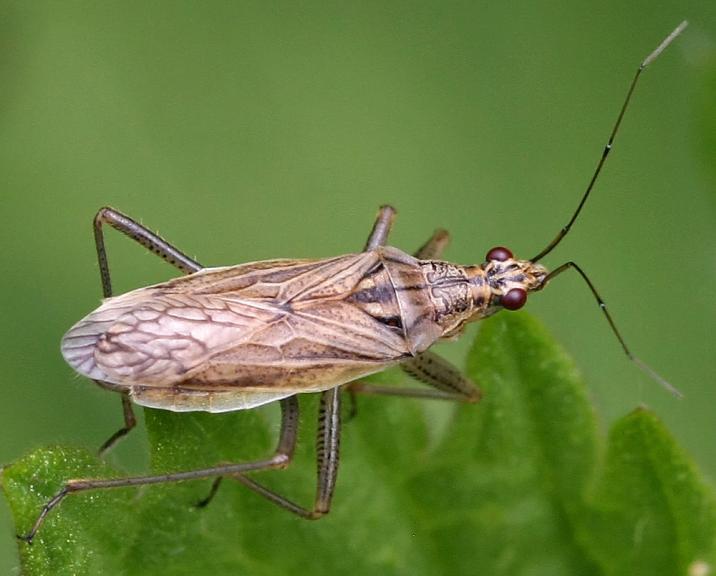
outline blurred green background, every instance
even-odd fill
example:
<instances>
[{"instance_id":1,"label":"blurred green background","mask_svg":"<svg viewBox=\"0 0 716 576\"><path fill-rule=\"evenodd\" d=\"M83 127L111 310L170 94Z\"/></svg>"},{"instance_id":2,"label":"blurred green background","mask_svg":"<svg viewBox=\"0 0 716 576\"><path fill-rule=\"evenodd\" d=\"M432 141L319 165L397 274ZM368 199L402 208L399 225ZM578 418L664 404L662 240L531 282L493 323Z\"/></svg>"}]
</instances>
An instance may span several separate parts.
<instances>
[{"instance_id":1,"label":"blurred green background","mask_svg":"<svg viewBox=\"0 0 716 576\"><path fill-rule=\"evenodd\" d=\"M576 276L565 275L528 305L564 343L584 373L604 423L645 402L658 413L711 479L716 477L716 407L714 329L716 280L715 204L716 170L716 7L713 2L552 2L514 3L448 2L277 3L257 2L0 2L0 213L2 217L2 382L0 462L8 462L37 446L61 441L97 447L121 423L119 400L73 374L58 354L62 332L99 302L100 289L90 223L97 208L107 203L136 217L208 266L279 257L321 257L360 249L379 204L390 202L400 210L391 243L410 251L439 225L454 234L448 258L463 263L479 262L489 247L503 243L525 258L540 250L567 220L591 174L638 62L684 17L692 23L683 36L646 72L597 190L572 234L546 262L554 266L572 258L585 268L604 295L632 348L686 393L679 402L642 375L622 354L586 288ZM174 271L127 240L110 233L109 248L116 289L123 291L169 278ZM9 573L16 564L10 511L0 503L0 573ZM111 456L133 469L143 466L141 431ZM444 346L444 353L459 362L465 343Z\"/></svg>"}]
</instances>

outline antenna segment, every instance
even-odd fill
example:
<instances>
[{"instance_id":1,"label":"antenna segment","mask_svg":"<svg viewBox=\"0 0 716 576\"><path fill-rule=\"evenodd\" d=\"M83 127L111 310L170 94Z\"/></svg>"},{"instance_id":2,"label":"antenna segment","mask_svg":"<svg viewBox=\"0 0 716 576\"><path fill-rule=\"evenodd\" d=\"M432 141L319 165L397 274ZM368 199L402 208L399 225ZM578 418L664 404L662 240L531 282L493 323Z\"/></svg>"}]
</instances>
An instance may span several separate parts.
<instances>
[{"instance_id":1,"label":"antenna segment","mask_svg":"<svg viewBox=\"0 0 716 576\"><path fill-rule=\"evenodd\" d=\"M576 209L568 223L562 228L556 236L544 249L531 259L534 264L551 252L562 240L567 234L578 217L590 194L613 145L616 136L640 75L668 46L688 25L688 21L683 21L661 42L659 46L644 59L639 66L632 81L608 141L590 181Z\"/></svg>"}]
</instances>

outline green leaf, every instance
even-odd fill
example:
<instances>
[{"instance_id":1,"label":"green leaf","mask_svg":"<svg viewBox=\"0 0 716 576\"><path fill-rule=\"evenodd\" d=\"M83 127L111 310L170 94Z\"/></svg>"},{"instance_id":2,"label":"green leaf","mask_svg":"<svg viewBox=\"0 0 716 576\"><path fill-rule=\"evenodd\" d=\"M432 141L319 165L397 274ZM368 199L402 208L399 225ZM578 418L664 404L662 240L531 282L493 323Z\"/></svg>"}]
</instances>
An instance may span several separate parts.
<instances>
[{"instance_id":1,"label":"green leaf","mask_svg":"<svg viewBox=\"0 0 716 576\"><path fill-rule=\"evenodd\" d=\"M432 507L423 511L426 516L439 512L444 520L436 522L436 537L454 550L444 558L449 562L447 573L470 573L470 567L483 566L488 574L599 574L584 548L578 519L584 512L584 498L596 459L595 419L572 363L536 322L524 314L502 316L485 324L469 355L468 372L485 390L485 399L476 414L468 405L458 411L454 432L444 440L440 461L436 457L421 473L420 482L415 491L416 503ZM421 491L429 493L429 498L417 498ZM442 483L435 483L434 477L443 477ZM461 478L455 481L456 470Z\"/></svg>"},{"instance_id":2,"label":"green leaf","mask_svg":"<svg viewBox=\"0 0 716 576\"><path fill-rule=\"evenodd\" d=\"M468 356L468 372L482 387L486 395L481 405L442 406L450 412L448 427L440 427L424 401L382 397L360 397L357 416L344 424L341 466L332 513L317 523L296 518L232 481L225 481L213 502L205 510L193 506L209 492L211 480L72 495L49 515L33 546L19 543L24 575L113 574L125 575L280 574L453 574L528 575L697 574L715 563L716 505L711 491L653 414L640 408L614 425L602 465L595 416L573 365L537 322L525 314L502 314L485 322ZM273 448L278 424L275 406L247 412L219 415L146 411L153 472L185 469L266 456ZM43 503L70 477L109 476L118 474L82 450L48 447L3 470L2 485L20 530L26 532ZM254 477L296 501L310 506L315 489L314 436L317 404L315 396L301 397L301 432L296 460L288 470L260 473ZM403 379L397 370L376 377L384 384Z\"/></svg>"},{"instance_id":3,"label":"green leaf","mask_svg":"<svg viewBox=\"0 0 716 576\"><path fill-rule=\"evenodd\" d=\"M133 531L132 518L125 513L136 493L124 489L66 499L55 513L50 514L31 546L18 541L23 573L28 575L43 574L121 574L126 535ZM42 507L61 487L64 481L71 478L106 477L119 474L84 449L52 446L38 450L21 460L2 470L2 488L10 504L19 533L26 534Z\"/></svg>"},{"instance_id":4,"label":"green leaf","mask_svg":"<svg viewBox=\"0 0 716 576\"><path fill-rule=\"evenodd\" d=\"M638 409L618 422L611 430L604 474L595 492L593 521L594 549L606 569L605 574L615 575L648 574L698 574L698 566L715 566L716 510L713 492L699 480L692 464L678 449L661 422L648 410Z\"/></svg>"}]
</instances>

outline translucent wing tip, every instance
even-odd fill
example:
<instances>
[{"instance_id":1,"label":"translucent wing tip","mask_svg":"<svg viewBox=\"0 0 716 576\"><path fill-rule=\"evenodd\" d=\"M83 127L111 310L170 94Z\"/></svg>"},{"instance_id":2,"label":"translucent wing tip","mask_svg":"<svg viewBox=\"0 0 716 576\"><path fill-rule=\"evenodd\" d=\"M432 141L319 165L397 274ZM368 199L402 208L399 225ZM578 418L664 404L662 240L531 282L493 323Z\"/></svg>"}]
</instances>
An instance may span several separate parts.
<instances>
[{"instance_id":1,"label":"translucent wing tip","mask_svg":"<svg viewBox=\"0 0 716 576\"><path fill-rule=\"evenodd\" d=\"M94 323L83 320L74 326L66 333L61 342L61 353L67 363L79 374L95 380L106 380L106 375L97 365L95 358L95 350L98 339L103 329Z\"/></svg>"}]
</instances>

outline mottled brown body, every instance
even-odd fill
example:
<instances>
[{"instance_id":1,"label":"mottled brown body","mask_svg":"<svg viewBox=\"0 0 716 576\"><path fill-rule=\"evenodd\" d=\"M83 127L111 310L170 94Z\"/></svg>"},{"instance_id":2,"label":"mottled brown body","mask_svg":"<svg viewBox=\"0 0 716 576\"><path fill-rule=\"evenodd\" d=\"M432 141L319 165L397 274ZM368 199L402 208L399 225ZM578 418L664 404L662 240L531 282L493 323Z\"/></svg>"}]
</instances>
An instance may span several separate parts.
<instances>
[{"instance_id":1,"label":"mottled brown body","mask_svg":"<svg viewBox=\"0 0 716 576\"><path fill-rule=\"evenodd\" d=\"M491 314L504 289L516 283L529 289L525 272L509 277L508 270L518 262L489 262L481 266L465 267L437 260L419 260L393 247L380 247L370 251L321 260L273 260L207 270L108 299L67 333L62 342L62 354L75 370L114 389L127 392L139 404L178 411L191 410L224 411L248 408L298 393L327 390L424 352L437 340L457 334L466 322ZM536 287L543 277L541 265L532 281Z\"/></svg>"}]
</instances>

